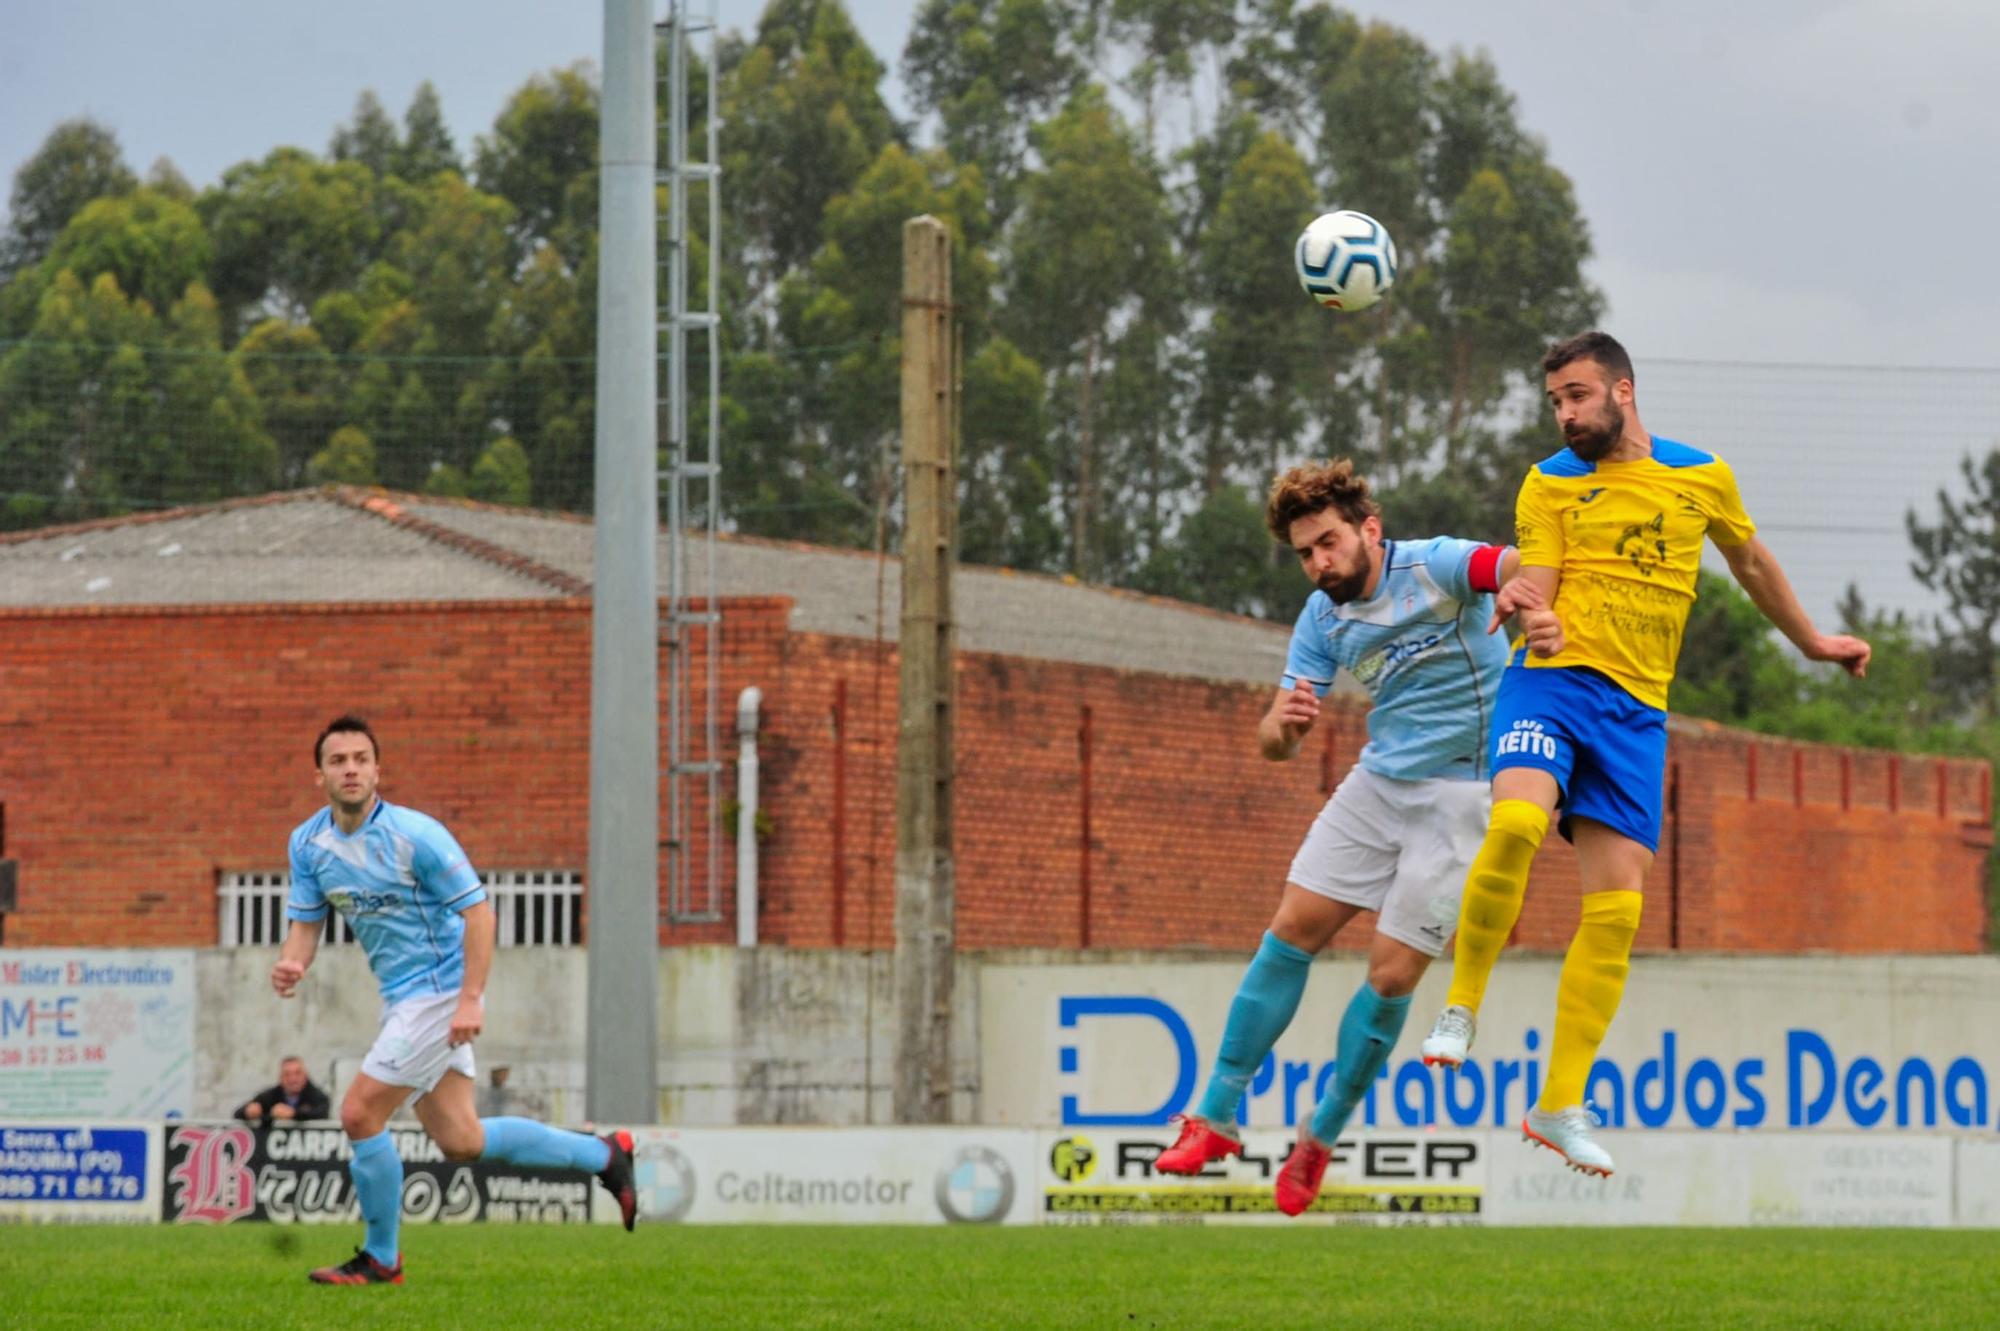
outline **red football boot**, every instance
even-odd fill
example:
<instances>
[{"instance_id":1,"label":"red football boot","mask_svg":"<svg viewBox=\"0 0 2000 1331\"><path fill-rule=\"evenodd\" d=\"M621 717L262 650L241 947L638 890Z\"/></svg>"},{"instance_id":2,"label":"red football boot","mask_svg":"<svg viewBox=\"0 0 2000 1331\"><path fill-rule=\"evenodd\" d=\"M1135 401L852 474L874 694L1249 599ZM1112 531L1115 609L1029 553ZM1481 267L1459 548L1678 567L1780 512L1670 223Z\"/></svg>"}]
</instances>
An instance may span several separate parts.
<instances>
[{"instance_id":1,"label":"red football boot","mask_svg":"<svg viewBox=\"0 0 2000 1331\"><path fill-rule=\"evenodd\" d=\"M1308 1209L1319 1194L1324 1174L1331 1159L1331 1149L1308 1136L1297 1145L1285 1160L1277 1177L1274 1190L1277 1208L1286 1215L1296 1216Z\"/></svg>"},{"instance_id":2,"label":"red football boot","mask_svg":"<svg viewBox=\"0 0 2000 1331\"><path fill-rule=\"evenodd\" d=\"M361 1248L357 1248L354 1256L344 1263L311 1271L308 1278L312 1283L344 1285L387 1284L402 1284L404 1279L400 1253L394 1268L386 1267Z\"/></svg>"},{"instance_id":3,"label":"red football boot","mask_svg":"<svg viewBox=\"0 0 2000 1331\"><path fill-rule=\"evenodd\" d=\"M620 1221L628 1232L633 1231L636 1215L636 1194L633 1153L634 1139L628 1131L618 1130L599 1137L609 1149L608 1165L595 1176L614 1197L620 1209Z\"/></svg>"},{"instance_id":4,"label":"red football boot","mask_svg":"<svg viewBox=\"0 0 2000 1331\"><path fill-rule=\"evenodd\" d=\"M1174 1144L1155 1159L1154 1168L1159 1172L1181 1175L1198 1175L1208 1163L1230 1156L1241 1156L1243 1149L1241 1141L1216 1129L1203 1119L1185 1115L1175 1115L1182 1123L1180 1134Z\"/></svg>"}]
</instances>

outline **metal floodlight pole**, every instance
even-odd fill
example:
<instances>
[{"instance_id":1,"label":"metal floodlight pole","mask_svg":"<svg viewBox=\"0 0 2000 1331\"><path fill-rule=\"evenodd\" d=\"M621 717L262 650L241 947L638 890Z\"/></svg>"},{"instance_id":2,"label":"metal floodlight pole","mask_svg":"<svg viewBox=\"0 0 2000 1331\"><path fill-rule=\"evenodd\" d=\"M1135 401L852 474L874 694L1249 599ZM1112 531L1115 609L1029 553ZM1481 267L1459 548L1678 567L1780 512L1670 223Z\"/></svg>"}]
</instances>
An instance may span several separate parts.
<instances>
[{"instance_id":1,"label":"metal floodlight pole","mask_svg":"<svg viewBox=\"0 0 2000 1331\"><path fill-rule=\"evenodd\" d=\"M588 913L587 1113L594 1122L651 1123L658 1119L657 1039L659 902L658 683L656 536L655 119L651 0L605 0L600 192L600 248L596 393Z\"/></svg>"}]
</instances>

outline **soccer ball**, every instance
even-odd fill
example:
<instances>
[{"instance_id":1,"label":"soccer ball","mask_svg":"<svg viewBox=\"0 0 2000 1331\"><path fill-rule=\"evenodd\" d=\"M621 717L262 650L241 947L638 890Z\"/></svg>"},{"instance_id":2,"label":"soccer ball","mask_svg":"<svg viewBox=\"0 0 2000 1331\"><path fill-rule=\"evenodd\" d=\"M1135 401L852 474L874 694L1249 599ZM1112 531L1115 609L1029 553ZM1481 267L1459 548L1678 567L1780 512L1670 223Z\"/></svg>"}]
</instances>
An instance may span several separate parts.
<instances>
[{"instance_id":1,"label":"soccer ball","mask_svg":"<svg viewBox=\"0 0 2000 1331\"><path fill-rule=\"evenodd\" d=\"M1393 240L1380 222L1360 212L1339 211L1318 216L1300 235L1295 250L1296 267L1302 286L1315 301L1326 307L1351 312L1371 307L1387 293L1396 277L1396 252Z\"/></svg>"}]
</instances>

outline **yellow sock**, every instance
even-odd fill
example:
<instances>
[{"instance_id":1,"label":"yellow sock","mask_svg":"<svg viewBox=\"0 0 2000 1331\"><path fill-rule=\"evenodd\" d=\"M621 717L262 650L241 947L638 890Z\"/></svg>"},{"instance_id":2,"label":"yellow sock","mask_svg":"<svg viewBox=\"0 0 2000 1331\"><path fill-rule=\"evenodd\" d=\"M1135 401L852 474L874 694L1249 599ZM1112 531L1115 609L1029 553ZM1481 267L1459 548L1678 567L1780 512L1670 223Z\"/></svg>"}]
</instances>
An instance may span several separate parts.
<instances>
[{"instance_id":1,"label":"yellow sock","mask_svg":"<svg viewBox=\"0 0 2000 1331\"><path fill-rule=\"evenodd\" d=\"M1629 967L1629 955L1641 914L1642 895L1634 890L1591 893L1582 897L1582 921L1572 941L1559 980L1556 1016L1547 1073L1538 1108L1550 1114L1582 1103L1595 1055L1621 1000Z\"/></svg>"},{"instance_id":2,"label":"yellow sock","mask_svg":"<svg viewBox=\"0 0 2000 1331\"><path fill-rule=\"evenodd\" d=\"M1518 917L1532 860L1549 827L1549 813L1529 801L1503 800L1494 804L1483 844L1473 862L1465 886L1457 928L1452 977L1447 1002L1478 1012L1491 970Z\"/></svg>"}]
</instances>

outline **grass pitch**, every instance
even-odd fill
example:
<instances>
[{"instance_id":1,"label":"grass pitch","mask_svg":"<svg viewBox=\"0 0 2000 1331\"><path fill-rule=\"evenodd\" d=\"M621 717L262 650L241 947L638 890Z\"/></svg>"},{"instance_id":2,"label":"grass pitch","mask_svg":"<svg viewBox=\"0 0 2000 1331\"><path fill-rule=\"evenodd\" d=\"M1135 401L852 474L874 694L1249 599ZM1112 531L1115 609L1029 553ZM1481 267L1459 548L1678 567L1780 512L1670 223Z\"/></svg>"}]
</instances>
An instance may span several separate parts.
<instances>
[{"instance_id":1,"label":"grass pitch","mask_svg":"<svg viewBox=\"0 0 2000 1331\"><path fill-rule=\"evenodd\" d=\"M1993 1324L2000 1234L1992 1231L1314 1229L1157 1227L986 1229L955 1228L643 1227L633 1236L608 1227L417 1226L404 1230L408 1283L400 1288L319 1288L304 1281L307 1267L343 1259L359 1239L359 1226L240 1225L225 1227L0 1227L0 1325L9 1328L365 1328L729 1328L1056 1328L1517 1327L1952 1328Z\"/></svg>"}]
</instances>

